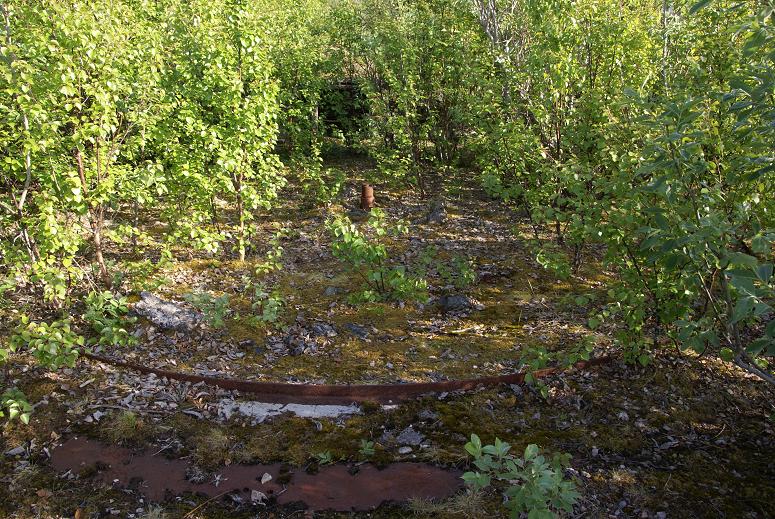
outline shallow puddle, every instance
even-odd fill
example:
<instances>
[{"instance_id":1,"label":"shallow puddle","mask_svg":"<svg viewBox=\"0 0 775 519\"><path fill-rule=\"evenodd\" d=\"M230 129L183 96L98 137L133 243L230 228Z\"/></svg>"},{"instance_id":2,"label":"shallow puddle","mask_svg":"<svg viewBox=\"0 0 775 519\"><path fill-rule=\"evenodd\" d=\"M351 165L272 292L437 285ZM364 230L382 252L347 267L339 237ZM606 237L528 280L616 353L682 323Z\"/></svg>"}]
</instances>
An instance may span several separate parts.
<instances>
[{"instance_id":1,"label":"shallow puddle","mask_svg":"<svg viewBox=\"0 0 775 519\"><path fill-rule=\"evenodd\" d=\"M52 451L52 465L59 473L68 471L83 478L92 477L107 484L122 488L132 488L150 500L158 502L189 492L211 497L232 492L238 493L247 502L259 492L270 498L274 497L279 505L304 502L310 510L360 511L370 510L387 501L400 502L415 498L424 499L449 497L462 487L460 472L420 463L395 463L381 470L370 464L353 467L340 464L323 467L315 475L304 472L281 473L281 464L261 465L230 465L216 472L211 481L194 483L186 479L186 472L192 465L184 459L167 459L148 450L137 452L117 446L110 446L83 438L72 438Z\"/></svg>"}]
</instances>

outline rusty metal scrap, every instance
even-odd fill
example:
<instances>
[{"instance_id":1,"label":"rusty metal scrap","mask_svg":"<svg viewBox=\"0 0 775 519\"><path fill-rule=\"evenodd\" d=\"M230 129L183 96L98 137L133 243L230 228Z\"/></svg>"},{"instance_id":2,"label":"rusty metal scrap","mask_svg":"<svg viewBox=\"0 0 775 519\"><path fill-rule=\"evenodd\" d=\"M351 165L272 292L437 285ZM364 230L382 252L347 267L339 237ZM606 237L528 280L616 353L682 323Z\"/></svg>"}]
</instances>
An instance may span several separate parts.
<instances>
[{"instance_id":1,"label":"rusty metal scrap","mask_svg":"<svg viewBox=\"0 0 775 519\"><path fill-rule=\"evenodd\" d=\"M92 360L170 379L195 383L204 383L229 390L237 390L255 395L256 400L273 403L330 404L346 404L354 402L367 402L392 403L417 397L426 394L470 390L480 387L490 387L502 384L523 384L526 372L469 379L418 383L394 384L355 384L349 385L304 384L252 381L232 378L208 376L165 370L114 359L82 351L83 356ZM585 361L580 361L574 364L574 368L583 369L609 362L610 357L604 356ZM532 373L535 378L541 378L564 370L562 368L554 367L536 371Z\"/></svg>"}]
</instances>

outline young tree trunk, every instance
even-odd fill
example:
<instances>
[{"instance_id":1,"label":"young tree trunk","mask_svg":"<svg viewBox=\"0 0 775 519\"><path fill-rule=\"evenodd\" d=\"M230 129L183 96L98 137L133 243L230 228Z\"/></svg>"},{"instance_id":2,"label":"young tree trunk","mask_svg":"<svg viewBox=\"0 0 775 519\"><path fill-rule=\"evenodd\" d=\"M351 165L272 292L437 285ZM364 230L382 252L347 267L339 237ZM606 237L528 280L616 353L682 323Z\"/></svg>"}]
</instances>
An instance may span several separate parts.
<instances>
[{"instance_id":1,"label":"young tree trunk","mask_svg":"<svg viewBox=\"0 0 775 519\"><path fill-rule=\"evenodd\" d=\"M240 172L232 175L232 180L235 190L238 219L238 249L240 261L244 261L246 254L245 224L244 209L244 203L242 191L243 177L243 173L240 168Z\"/></svg>"},{"instance_id":2,"label":"young tree trunk","mask_svg":"<svg viewBox=\"0 0 775 519\"><path fill-rule=\"evenodd\" d=\"M31 160L31 154L29 150L25 151L25 181L20 195L16 203L16 215L18 223L25 246L30 257L31 262L34 263L39 257L37 246L34 240L30 235L26 224L24 220L24 207L26 202L30 187L32 175ZM23 123L25 132L29 132L29 123L26 113L23 113Z\"/></svg>"},{"instance_id":3,"label":"young tree trunk","mask_svg":"<svg viewBox=\"0 0 775 519\"><path fill-rule=\"evenodd\" d=\"M102 209L100 206L99 211L100 215L97 221L92 224L92 236L95 249L95 257L100 273L100 277L106 286L110 287L111 281L103 255L102 233L104 222L102 215Z\"/></svg>"},{"instance_id":4,"label":"young tree trunk","mask_svg":"<svg viewBox=\"0 0 775 519\"><path fill-rule=\"evenodd\" d=\"M96 208L92 208L88 202L88 194L89 190L86 180L82 154L79 149L76 148L74 153L84 199L87 200L87 210L89 223L92 231L92 241L95 248L95 261L97 262L100 273L100 280L109 288L111 284L110 277L105 263L103 254L102 233L104 225L104 207L100 203Z\"/></svg>"}]
</instances>

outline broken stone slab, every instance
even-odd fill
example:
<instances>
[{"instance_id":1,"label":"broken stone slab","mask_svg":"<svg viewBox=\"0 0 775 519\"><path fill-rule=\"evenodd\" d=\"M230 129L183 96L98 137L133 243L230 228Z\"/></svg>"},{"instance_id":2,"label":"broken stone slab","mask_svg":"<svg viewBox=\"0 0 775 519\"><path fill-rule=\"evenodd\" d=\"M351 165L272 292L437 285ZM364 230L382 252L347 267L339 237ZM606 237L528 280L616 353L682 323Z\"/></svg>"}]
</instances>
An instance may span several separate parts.
<instances>
[{"instance_id":1,"label":"broken stone slab","mask_svg":"<svg viewBox=\"0 0 775 519\"><path fill-rule=\"evenodd\" d=\"M226 421L236 414L252 419L254 423L261 423L268 418L290 412L302 418L333 418L345 415L351 415L360 413L360 408L356 405L326 405L288 404L267 403L252 401L236 401L232 399L223 399L217 405L218 415Z\"/></svg>"},{"instance_id":2,"label":"broken stone slab","mask_svg":"<svg viewBox=\"0 0 775 519\"><path fill-rule=\"evenodd\" d=\"M147 319L157 326L163 329L187 332L193 331L203 320L202 314L198 312L184 307L180 304L164 300L148 292L144 291L140 293L140 300L133 306L133 312Z\"/></svg>"}]
</instances>

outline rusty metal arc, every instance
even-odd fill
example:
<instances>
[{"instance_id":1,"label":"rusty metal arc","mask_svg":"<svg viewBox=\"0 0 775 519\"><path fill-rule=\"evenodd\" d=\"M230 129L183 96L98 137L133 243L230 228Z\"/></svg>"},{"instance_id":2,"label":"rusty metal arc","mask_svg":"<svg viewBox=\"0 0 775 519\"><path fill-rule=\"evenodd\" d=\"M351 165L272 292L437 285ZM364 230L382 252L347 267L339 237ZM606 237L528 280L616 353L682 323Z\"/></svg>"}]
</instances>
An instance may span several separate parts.
<instances>
[{"instance_id":1,"label":"rusty metal arc","mask_svg":"<svg viewBox=\"0 0 775 519\"><path fill-rule=\"evenodd\" d=\"M194 383L203 383L229 390L237 390L255 395L257 400L272 403L325 404L346 404L357 402L394 403L428 394L469 390L506 384L522 384L525 380L525 373L516 373L496 376L435 382L395 384L353 384L339 385L317 384L300 384L243 380L234 378L209 376L166 370L115 359L83 351L82 356L91 360L133 370L146 374L153 374L159 377ZM610 356L603 356L575 363L573 367L580 369L590 368L610 361ZM534 378L542 378L564 370L559 367L552 367L533 372Z\"/></svg>"}]
</instances>

